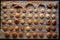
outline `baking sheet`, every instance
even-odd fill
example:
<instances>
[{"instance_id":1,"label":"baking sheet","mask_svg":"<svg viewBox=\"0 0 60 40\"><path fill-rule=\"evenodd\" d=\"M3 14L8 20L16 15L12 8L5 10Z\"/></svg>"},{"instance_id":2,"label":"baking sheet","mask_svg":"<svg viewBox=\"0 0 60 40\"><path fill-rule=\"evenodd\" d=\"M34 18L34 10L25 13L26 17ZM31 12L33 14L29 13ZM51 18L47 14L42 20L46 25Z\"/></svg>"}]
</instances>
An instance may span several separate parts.
<instances>
[{"instance_id":1,"label":"baking sheet","mask_svg":"<svg viewBox=\"0 0 60 40\"><path fill-rule=\"evenodd\" d=\"M35 30L35 32L40 33L40 32L43 32L44 35L44 37L42 38L39 37L38 35L36 38L34 38L32 36L29 39L49 39L46 37L46 33L47 31L46 31L45 27L46 27L45 21L44 21L44 24L42 26L44 27L42 29L41 31L39 31L38 29ZM34 4L35 7L38 9L38 11L37 14L40 14L40 9L41 9L41 7L38 8L38 6L37 6L39 2L42 2L45 5L45 8L43 7L45 10L44 14L48 13L46 12L47 7L46 7L47 2L49 2L49 1L32 1ZM59 16L58 15L59 15L59 10L58 9L59 9L59 7L57 8L57 12L55 13L56 14L56 18L55 18L57 22L57 24L56 24L56 32L57 32L57 34L58 35L56 39L58 39L59 38L59 26L58 25L59 25ZM8 19L14 20L15 16L12 19L9 17L10 12L9 12L10 7L13 2L13 1L3 1L6 2L8 6L7 6L7 13L6 13L8 17L6 18L7 21ZM1 24L1 32L0 32L0 39L3 38L5 39L5 37L4 37L4 31L2 30L2 28L4 25ZM27 1L14 1L14 2L20 3L23 8L27 2ZM21 38L17 36L17 38L16 39L27 39L27 37L25 36L25 34L27 31L26 30L23 31L24 32L24 36ZM26 9L27 10L25 14L28 15L30 13L28 11L29 8L32 8L34 10L33 6L28 6ZM32 26L36 26L36 28L42 24L38 23L37 25L34 25L34 23L32 23L32 25L29 25L30 27L32 27ZM1 11L1 19L3 19L3 17L2 16L4 13ZM55 3L59 1L51 1L52 3ZM14 15L16 13L16 9L14 9ZM28 24L26 24L26 22L25 22L24 26L26 27ZM9 39L12 39L12 35L10 35ZM39 16L37 20L40 20L41 18ZM32 15L34 15L36 13L32 12ZM14 22L11 24L15 26L16 24L14 24ZM31 28L29 32L33 32ZM22 9L20 9L21 11L20 14L22 14ZM53 14L53 12L50 13L51 16ZM25 18L24 20L28 20L28 18ZM17 24L19 27L21 24L19 23L19 24ZM43 20L46 20L46 18L44 17ZM34 19L34 17L32 17L32 21ZM21 30L17 31L17 34ZM52 20L52 18L50 17L50 20ZM23 18L18 18L19 20ZM6 24L9 27L10 25ZM52 30L50 32L54 32ZM1 10L2 10L2 7L1 7ZM52 24L49 25L52 26ZM52 40L53 38L51 37ZM51 9L52 10L53 8ZM12 30L15 31L15 30ZM1 2L2 3L2 2ZM44 15L45 16L45 15ZM8 30L9 31L9 30ZM10 33L11 34L11 33Z\"/></svg>"}]
</instances>

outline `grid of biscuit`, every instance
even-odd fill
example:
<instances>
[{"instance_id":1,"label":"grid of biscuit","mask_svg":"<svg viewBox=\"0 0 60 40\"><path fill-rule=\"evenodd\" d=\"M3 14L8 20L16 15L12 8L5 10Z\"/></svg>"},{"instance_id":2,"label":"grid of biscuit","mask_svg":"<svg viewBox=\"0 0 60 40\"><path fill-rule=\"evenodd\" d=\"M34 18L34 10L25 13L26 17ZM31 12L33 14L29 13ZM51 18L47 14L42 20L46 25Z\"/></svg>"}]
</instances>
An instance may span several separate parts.
<instances>
[{"instance_id":1,"label":"grid of biscuit","mask_svg":"<svg viewBox=\"0 0 60 40\"><path fill-rule=\"evenodd\" d=\"M50 27L49 25L51 24L56 25L57 21L56 23L55 17L56 19L56 14L55 14L57 10L55 9L59 6L57 4L53 4L53 7L51 3L48 3L47 6L48 9L45 11L47 12L44 16L45 9L44 9L44 5L41 3L38 4L38 8L40 6L42 6L43 8L42 7L39 14L36 14L38 13L38 9L35 8L33 3L29 2L25 5L24 9L23 7L22 7L17 3L13 3L10 9L9 8L10 13L9 17L10 15L10 19L7 19L8 17L7 13L6 15L7 10L6 7L7 9L7 4L5 3L2 4L2 8L4 8L2 10L4 13L2 16L3 19L1 21L4 26L3 29L5 32L4 34L5 34L5 37L9 37L10 35L10 33L5 31L7 31L10 30L11 31L16 30L14 31L16 32L12 32L12 37L15 37L13 38L17 37L17 32L16 31L21 30L22 31L26 29L27 33L26 31L26 37L30 38L31 37L31 33L32 35L33 37L37 37L37 35L40 35L38 36L42 38L44 35L42 32L38 34L37 33L38 32L32 32L32 33L29 32L31 28L33 31L36 30L35 26L29 27L31 26L26 26L24 29L24 26L19 26L21 27L15 26L15 28L12 24L13 21L15 25L16 24L19 24L24 25L26 23L30 25L34 24L35 25L42 24L36 28L39 30L42 30L43 27L41 26L45 23L43 22L47 22L44 24L48 25L46 27L46 31L48 31L46 34L47 37L50 38L51 38L51 36L54 38L58 37L57 36L57 33L55 31L56 31L56 27L54 26ZM34 11L31 7L28 11L29 11L29 14L26 14L26 9L28 5L32 5L34 7ZM19 32L19 37L23 37L23 32ZM23 14L20 14L21 10L19 9L20 7L23 8L22 13ZM9 27L8 27L4 24L9 24L11 26ZM16 7L16 12L15 10L16 13L15 14L13 13L15 9ZM45 21L42 19L44 18L48 19ZM50 30L54 31L52 34L51 34ZM51 8L54 7L54 9L52 11ZM53 14L51 16L50 13L53 12ZM32 12L36 13L34 14L33 16ZM53 20L50 20L51 17ZM14 18L14 20L11 19ZM24 19L28 18L27 19L27 20ZM37 19L40 18L40 20ZM6 18L7 20L4 19ZM33 20L31 19L34 18Z\"/></svg>"}]
</instances>

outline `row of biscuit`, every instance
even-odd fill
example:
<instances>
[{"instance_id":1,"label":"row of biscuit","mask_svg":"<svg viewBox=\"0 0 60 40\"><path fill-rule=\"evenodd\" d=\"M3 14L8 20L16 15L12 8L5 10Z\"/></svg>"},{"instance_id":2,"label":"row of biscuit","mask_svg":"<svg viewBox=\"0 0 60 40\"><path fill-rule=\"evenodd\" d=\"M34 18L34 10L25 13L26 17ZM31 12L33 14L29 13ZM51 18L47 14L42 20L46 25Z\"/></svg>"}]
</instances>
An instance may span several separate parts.
<instances>
[{"instance_id":1,"label":"row of biscuit","mask_svg":"<svg viewBox=\"0 0 60 40\"><path fill-rule=\"evenodd\" d=\"M58 7L58 3L47 2L46 5L48 8L53 8L51 7L57 8ZM18 8L23 8L21 5L21 4L14 2L11 4L11 7ZM25 4L24 8L26 8L30 5L34 7L35 9L34 4L33 2L28 2L26 3ZM1 4L3 8L7 8L7 3L6 2L2 2ZM45 5L41 2L38 3L38 8L40 6L44 7Z\"/></svg>"}]
</instances>

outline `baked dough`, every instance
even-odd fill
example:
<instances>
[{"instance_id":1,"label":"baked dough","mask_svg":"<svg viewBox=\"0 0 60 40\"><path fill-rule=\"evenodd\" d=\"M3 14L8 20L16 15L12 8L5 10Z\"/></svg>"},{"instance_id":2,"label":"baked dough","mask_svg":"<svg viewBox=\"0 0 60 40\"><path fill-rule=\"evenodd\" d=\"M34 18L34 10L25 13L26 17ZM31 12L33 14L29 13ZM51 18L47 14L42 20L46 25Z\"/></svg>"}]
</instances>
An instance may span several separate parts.
<instances>
[{"instance_id":1,"label":"baked dough","mask_svg":"<svg viewBox=\"0 0 60 40\"><path fill-rule=\"evenodd\" d=\"M39 34L39 37L43 38L44 35L41 31Z\"/></svg>"},{"instance_id":2,"label":"baked dough","mask_svg":"<svg viewBox=\"0 0 60 40\"><path fill-rule=\"evenodd\" d=\"M56 14L52 14L52 17L53 19L56 18Z\"/></svg>"},{"instance_id":3,"label":"baked dough","mask_svg":"<svg viewBox=\"0 0 60 40\"><path fill-rule=\"evenodd\" d=\"M52 35L53 38L56 38L57 36L57 32L53 32Z\"/></svg>"},{"instance_id":4,"label":"baked dough","mask_svg":"<svg viewBox=\"0 0 60 40\"><path fill-rule=\"evenodd\" d=\"M39 14L39 15L41 19L44 18L44 14L40 13L42 14Z\"/></svg>"},{"instance_id":5,"label":"baked dough","mask_svg":"<svg viewBox=\"0 0 60 40\"><path fill-rule=\"evenodd\" d=\"M7 18L7 14L3 14L3 17L6 18Z\"/></svg>"},{"instance_id":6,"label":"baked dough","mask_svg":"<svg viewBox=\"0 0 60 40\"><path fill-rule=\"evenodd\" d=\"M3 12L6 13L7 11L7 9L3 9Z\"/></svg>"},{"instance_id":7,"label":"baked dough","mask_svg":"<svg viewBox=\"0 0 60 40\"><path fill-rule=\"evenodd\" d=\"M45 21L41 19L40 22L40 24L43 24L44 22Z\"/></svg>"},{"instance_id":8,"label":"baked dough","mask_svg":"<svg viewBox=\"0 0 60 40\"><path fill-rule=\"evenodd\" d=\"M46 31L50 31L51 29L51 27L50 26L46 26Z\"/></svg>"},{"instance_id":9,"label":"baked dough","mask_svg":"<svg viewBox=\"0 0 60 40\"><path fill-rule=\"evenodd\" d=\"M33 21L36 26L38 24L38 20L36 19L33 20Z\"/></svg>"},{"instance_id":10,"label":"baked dough","mask_svg":"<svg viewBox=\"0 0 60 40\"><path fill-rule=\"evenodd\" d=\"M24 26L20 26L20 30L23 31L24 30Z\"/></svg>"},{"instance_id":11,"label":"baked dough","mask_svg":"<svg viewBox=\"0 0 60 40\"><path fill-rule=\"evenodd\" d=\"M26 26L26 31L30 31L30 26Z\"/></svg>"},{"instance_id":12,"label":"baked dough","mask_svg":"<svg viewBox=\"0 0 60 40\"><path fill-rule=\"evenodd\" d=\"M32 18L32 14L30 12L27 16L28 18Z\"/></svg>"},{"instance_id":13,"label":"baked dough","mask_svg":"<svg viewBox=\"0 0 60 40\"><path fill-rule=\"evenodd\" d=\"M26 8L23 8L22 12L25 13L26 13Z\"/></svg>"},{"instance_id":14,"label":"baked dough","mask_svg":"<svg viewBox=\"0 0 60 40\"><path fill-rule=\"evenodd\" d=\"M31 37L31 33L29 32L27 32L26 35L27 38L30 38Z\"/></svg>"},{"instance_id":15,"label":"baked dough","mask_svg":"<svg viewBox=\"0 0 60 40\"><path fill-rule=\"evenodd\" d=\"M56 31L56 27L54 26L52 26L51 29L52 31Z\"/></svg>"},{"instance_id":16,"label":"baked dough","mask_svg":"<svg viewBox=\"0 0 60 40\"><path fill-rule=\"evenodd\" d=\"M32 20L30 19L28 19L27 22L30 26L32 24Z\"/></svg>"},{"instance_id":17,"label":"baked dough","mask_svg":"<svg viewBox=\"0 0 60 40\"><path fill-rule=\"evenodd\" d=\"M30 7L29 12L31 13L33 11Z\"/></svg>"},{"instance_id":18,"label":"baked dough","mask_svg":"<svg viewBox=\"0 0 60 40\"><path fill-rule=\"evenodd\" d=\"M7 25L6 27L5 25L3 28L4 31L7 31L8 29Z\"/></svg>"},{"instance_id":19,"label":"baked dough","mask_svg":"<svg viewBox=\"0 0 60 40\"><path fill-rule=\"evenodd\" d=\"M47 13L51 13L51 9L47 9Z\"/></svg>"},{"instance_id":20,"label":"baked dough","mask_svg":"<svg viewBox=\"0 0 60 40\"><path fill-rule=\"evenodd\" d=\"M17 37L17 33L16 32L12 32L12 37L15 38Z\"/></svg>"},{"instance_id":21,"label":"baked dough","mask_svg":"<svg viewBox=\"0 0 60 40\"><path fill-rule=\"evenodd\" d=\"M52 22L50 20L46 20L46 24L48 25Z\"/></svg>"},{"instance_id":22,"label":"baked dough","mask_svg":"<svg viewBox=\"0 0 60 40\"><path fill-rule=\"evenodd\" d=\"M51 38L52 35L51 32L47 32L46 34L47 38Z\"/></svg>"},{"instance_id":23,"label":"baked dough","mask_svg":"<svg viewBox=\"0 0 60 40\"><path fill-rule=\"evenodd\" d=\"M48 8L52 8L52 4L53 3L49 2L46 4Z\"/></svg>"},{"instance_id":24,"label":"baked dough","mask_svg":"<svg viewBox=\"0 0 60 40\"><path fill-rule=\"evenodd\" d=\"M34 18L38 18L38 14L34 14Z\"/></svg>"},{"instance_id":25,"label":"baked dough","mask_svg":"<svg viewBox=\"0 0 60 40\"><path fill-rule=\"evenodd\" d=\"M20 22L22 25L26 22L25 21L24 19L21 19Z\"/></svg>"},{"instance_id":26,"label":"baked dough","mask_svg":"<svg viewBox=\"0 0 60 40\"><path fill-rule=\"evenodd\" d=\"M20 23L19 22L19 21L16 17L14 20L15 25L16 24Z\"/></svg>"},{"instance_id":27,"label":"baked dough","mask_svg":"<svg viewBox=\"0 0 60 40\"><path fill-rule=\"evenodd\" d=\"M6 20L3 19L1 20L2 24L6 24Z\"/></svg>"},{"instance_id":28,"label":"baked dough","mask_svg":"<svg viewBox=\"0 0 60 40\"><path fill-rule=\"evenodd\" d=\"M9 19L7 22L8 24L12 24L12 20Z\"/></svg>"},{"instance_id":29,"label":"baked dough","mask_svg":"<svg viewBox=\"0 0 60 40\"><path fill-rule=\"evenodd\" d=\"M20 9L16 9L16 12L19 13L20 13Z\"/></svg>"},{"instance_id":30,"label":"baked dough","mask_svg":"<svg viewBox=\"0 0 60 40\"><path fill-rule=\"evenodd\" d=\"M6 38L10 36L10 34L7 30L7 32L4 32L4 35Z\"/></svg>"},{"instance_id":31,"label":"baked dough","mask_svg":"<svg viewBox=\"0 0 60 40\"><path fill-rule=\"evenodd\" d=\"M52 20L52 24L55 25L56 25L57 21L56 23L56 20Z\"/></svg>"},{"instance_id":32,"label":"baked dough","mask_svg":"<svg viewBox=\"0 0 60 40\"><path fill-rule=\"evenodd\" d=\"M43 30L41 29L43 28L41 24L39 27L38 25L38 30Z\"/></svg>"},{"instance_id":33,"label":"baked dough","mask_svg":"<svg viewBox=\"0 0 60 40\"><path fill-rule=\"evenodd\" d=\"M26 16L25 12L24 14L23 12L21 15L22 18L25 18Z\"/></svg>"},{"instance_id":34,"label":"baked dough","mask_svg":"<svg viewBox=\"0 0 60 40\"><path fill-rule=\"evenodd\" d=\"M19 29L19 27L17 26L15 26L15 30L18 31Z\"/></svg>"},{"instance_id":35,"label":"baked dough","mask_svg":"<svg viewBox=\"0 0 60 40\"><path fill-rule=\"evenodd\" d=\"M55 9L53 9L53 13L56 13L57 10Z\"/></svg>"},{"instance_id":36,"label":"baked dough","mask_svg":"<svg viewBox=\"0 0 60 40\"><path fill-rule=\"evenodd\" d=\"M19 37L22 38L23 36L23 32L19 32Z\"/></svg>"},{"instance_id":37,"label":"baked dough","mask_svg":"<svg viewBox=\"0 0 60 40\"><path fill-rule=\"evenodd\" d=\"M11 13L10 16L10 18L13 18L14 16L15 15Z\"/></svg>"},{"instance_id":38,"label":"baked dough","mask_svg":"<svg viewBox=\"0 0 60 40\"><path fill-rule=\"evenodd\" d=\"M17 12L15 15L16 18L19 18L20 16L19 12L18 14Z\"/></svg>"},{"instance_id":39,"label":"baked dough","mask_svg":"<svg viewBox=\"0 0 60 40\"><path fill-rule=\"evenodd\" d=\"M3 8L6 8L7 7L7 3L6 2L2 2L2 4L1 4Z\"/></svg>"},{"instance_id":40,"label":"baked dough","mask_svg":"<svg viewBox=\"0 0 60 40\"><path fill-rule=\"evenodd\" d=\"M32 32L32 36L35 37L37 37L37 33L36 32Z\"/></svg>"},{"instance_id":41,"label":"baked dough","mask_svg":"<svg viewBox=\"0 0 60 40\"><path fill-rule=\"evenodd\" d=\"M48 19L50 18L50 14L47 13L46 16L47 20Z\"/></svg>"},{"instance_id":42,"label":"baked dough","mask_svg":"<svg viewBox=\"0 0 60 40\"><path fill-rule=\"evenodd\" d=\"M32 28L30 28L34 31L36 29L35 26L32 26Z\"/></svg>"},{"instance_id":43,"label":"baked dough","mask_svg":"<svg viewBox=\"0 0 60 40\"><path fill-rule=\"evenodd\" d=\"M12 8L10 8L10 13L13 13L14 11L14 9Z\"/></svg>"},{"instance_id":44,"label":"baked dough","mask_svg":"<svg viewBox=\"0 0 60 40\"><path fill-rule=\"evenodd\" d=\"M39 11L36 9L34 9L34 12L37 13Z\"/></svg>"},{"instance_id":45,"label":"baked dough","mask_svg":"<svg viewBox=\"0 0 60 40\"><path fill-rule=\"evenodd\" d=\"M10 26L9 29L11 31L15 30L14 29L14 26Z\"/></svg>"},{"instance_id":46,"label":"baked dough","mask_svg":"<svg viewBox=\"0 0 60 40\"><path fill-rule=\"evenodd\" d=\"M44 8L41 8L40 12L43 13L44 13Z\"/></svg>"}]
</instances>

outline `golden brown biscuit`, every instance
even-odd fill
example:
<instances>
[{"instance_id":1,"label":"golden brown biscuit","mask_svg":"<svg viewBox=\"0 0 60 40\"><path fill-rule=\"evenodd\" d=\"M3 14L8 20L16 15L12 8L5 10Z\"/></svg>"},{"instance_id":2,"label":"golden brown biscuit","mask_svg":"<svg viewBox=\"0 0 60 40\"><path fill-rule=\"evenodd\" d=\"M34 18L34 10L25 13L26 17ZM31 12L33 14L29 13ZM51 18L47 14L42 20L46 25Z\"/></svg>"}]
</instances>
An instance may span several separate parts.
<instances>
[{"instance_id":1,"label":"golden brown biscuit","mask_svg":"<svg viewBox=\"0 0 60 40\"><path fill-rule=\"evenodd\" d=\"M26 31L30 31L30 26L26 26Z\"/></svg>"},{"instance_id":2,"label":"golden brown biscuit","mask_svg":"<svg viewBox=\"0 0 60 40\"><path fill-rule=\"evenodd\" d=\"M10 17L13 18L14 16L14 14L10 14Z\"/></svg>"},{"instance_id":3,"label":"golden brown biscuit","mask_svg":"<svg viewBox=\"0 0 60 40\"><path fill-rule=\"evenodd\" d=\"M41 3L43 2L39 2L38 4L38 8L40 6L44 7L45 6Z\"/></svg>"},{"instance_id":4,"label":"golden brown biscuit","mask_svg":"<svg viewBox=\"0 0 60 40\"><path fill-rule=\"evenodd\" d=\"M50 20L46 20L46 24L49 25L51 23Z\"/></svg>"},{"instance_id":5,"label":"golden brown biscuit","mask_svg":"<svg viewBox=\"0 0 60 40\"><path fill-rule=\"evenodd\" d=\"M21 19L20 22L22 25L26 22L25 21L24 19Z\"/></svg>"},{"instance_id":6,"label":"golden brown biscuit","mask_svg":"<svg viewBox=\"0 0 60 40\"><path fill-rule=\"evenodd\" d=\"M53 13L57 13L55 12L58 10L54 9L52 11Z\"/></svg>"},{"instance_id":7,"label":"golden brown biscuit","mask_svg":"<svg viewBox=\"0 0 60 40\"><path fill-rule=\"evenodd\" d=\"M38 18L38 14L34 14L34 18Z\"/></svg>"},{"instance_id":8,"label":"golden brown biscuit","mask_svg":"<svg viewBox=\"0 0 60 40\"><path fill-rule=\"evenodd\" d=\"M7 11L7 9L3 9L3 12L6 13Z\"/></svg>"},{"instance_id":9,"label":"golden brown biscuit","mask_svg":"<svg viewBox=\"0 0 60 40\"><path fill-rule=\"evenodd\" d=\"M14 26L10 26L9 29L11 31L15 30L14 29Z\"/></svg>"},{"instance_id":10,"label":"golden brown biscuit","mask_svg":"<svg viewBox=\"0 0 60 40\"><path fill-rule=\"evenodd\" d=\"M43 38L44 35L41 31L39 34L39 37Z\"/></svg>"},{"instance_id":11,"label":"golden brown biscuit","mask_svg":"<svg viewBox=\"0 0 60 40\"><path fill-rule=\"evenodd\" d=\"M55 32L53 32L52 35L53 38L56 38L57 37L57 33Z\"/></svg>"},{"instance_id":12,"label":"golden brown biscuit","mask_svg":"<svg viewBox=\"0 0 60 40\"><path fill-rule=\"evenodd\" d=\"M41 24L38 28L38 30L42 30L42 26Z\"/></svg>"},{"instance_id":13,"label":"golden brown biscuit","mask_svg":"<svg viewBox=\"0 0 60 40\"><path fill-rule=\"evenodd\" d=\"M15 30L18 31L19 29L19 27L17 26L15 26Z\"/></svg>"},{"instance_id":14,"label":"golden brown biscuit","mask_svg":"<svg viewBox=\"0 0 60 40\"><path fill-rule=\"evenodd\" d=\"M52 8L52 3L50 2L46 4L48 8Z\"/></svg>"},{"instance_id":15,"label":"golden brown biscuit","mask_svg":"<svg viewBox=\"0 0 60 40\"><path fill-rule=\"evenodd\" d=\"M17 37L17 33L16 32L12 32L12 37L15 38Z\"/></svg>"},{"instance_id":16,"label":"golden brown biscuit","mask_svg":"<svg viewBox=\"0 0 60 40\"><path fill-rule=\"evenodd\" d=\"M39 14L39 15L41 19L44 18L44 14L40 13L42 14Z\"/></svg>"},{"instance_id":17,"label":"golden brown biscuit","mask_svg":"<svg viewBox=\"0 0 60 40\"><path fill-rule=\"evenodd\" d=\"M3 17L6 18L7 18L7 14L3 14Z\"/></svg>"},{"instance_id":18,"label":"golden brown biscuit","mask_svg":"<svg viewBox=\"0 0 60 40\"><path fill-rule=\"evenodd\" d=\"M27 22L30 26L32 24L32 20L30 19L29 18Z\"/></svg>"},{"instance_id":19,"label":"golden brown biscuit","mask_svg":"<svg viewBox=\"0 0 60 40\"><path fill-rule=\"evenodd\" d=\"M33 37L37 37L37 33L35 32L33 32L32 35Z\"/></svg>"},{"instance_id":20,"label":"golden brown biscuit","mask_svg":"<svg viewBox=\"0 0 60 40\"><path fill-rule=\"evenodd\" d=\"M14 20L15 25L16 24L20 23L19 22L19 21L16 17Z\"/></svg>"},{"instance_id":21,"label":"golden brown biscuit","mask_svg":"<svg viewBox=\"0 0 60 40\"><path fill-rule=\"evenodd\" d=\"M24 14L23 12L21 15L22 18L25 18L26 16L25 12Z\"/></svg>"},{"instance_id":22,"label":"golden brown biscuit","mask_svg":"<svg viewBox=\"0 0 60 40\"><path fill-rule=\"evenodd\" d=\"M58 3L54 3L53 5L55 9L56 8L58 7Z\"/></svg>"},{"instance_id":23,"label":"golden brown biscuit","mask_svg":"<svg viewBox=\"0 0 60 40\"><path fill-rule=\"evenodd\" d=\"M16 9L16 12L19 13L20 13L20 9Z\"/></svg>"},{"instance_id":24,"label":"golden brown biscuit","mask_svg":"<svg viewBox=\"0 0 60 40\"><path fill-rule=\"evenodd\" d=\"M47 13L51 13L51 9L47 9Z\"/></svg>"},{"instance_id":25,"label":"golden brown biscuit","mask_svg":"<svg viewBox=\"0 0 60 40\"><path fill-rule=\"evenodd\" d=\"M44 13L44 8L41 8L40 12L43 13Z\"/></svg>"},{"instance_id":26,"label":"golden brown biscuit","mask_svg":"<svg viewBox=\"0 0 60 40\"><path fill-rule=\"evenodd\" d=\"M30 28L34 31L36 29L35 26L32 26L32 28Z\"/></svg>"},{"instance_id":27,"label":"golden brown biscuit","mask_svg":"<svg viewBox=\"0 0 60 40\"><path fill-rule=\"evenodd\" d=\"M56 20L52 20L52 24L55 25L56 25L57 21L56 23Z\"/></svg>"},{"instance_id":28,"label":"golden brown biscuit","mask_svg":"<svg viewBox=\"0 0 60 40\"><path fill-rule=\"evenodd\" d=\"M14 11L14 9L12 7L10 10L10 13L13 13Z\"/></svg>"},{"instance_id":29,"label":"golden brown biscuit","mask_svg":"<svg viewBox=\"0 0 60 40\"><path fill-rule=\"evenodd\" d=\"M13 3L11 7L18 9L23 7L18 3L14 2L16 3Z\"/></svg>"},{"instance_id":30,"label":"golden brown biscuit","mask_svg":"<svg viewBox=\"0 0 60 40\"><path fill-rule=\"evenodd\" d=\"M6 8L7 7L7 3L6 2L2 2L2 4L1 4L3 8Z\"/></svg>"},{"instance_id":31,"label":"golden brown biscuit","mask_svg":"<svg viewBox=\"0 0 60 40\"><path fill-rule=\"evenodd\" d=\"M2 24L6 24L6 20L2 19L4 20L1 20Z\"/></svg>"},{"instance_id":32,"label":"golden brown biscuit","mask_svg":"<svg viewBox=\"0 0 60 40\"><path fill-rule=\"evenodd\" d=\"M31 33L29 32L27 32L26 35L27 38L30 38L31 37Z\"/></svg>"},{"instance_id":33,"label":"golden brown biscuit","mask_svg":"<svg viewBox=\"0 0 60 40\"><path fill-rule=\"evenodd\" d=\"M52 26L51 29L52 31L56 31L56 27L54 26Z\"/></svg>"},{"instance_id":34,"label":"golden brown biscuit","mask_svg":"<svg viewBox=\"0 0 60 40\"><path fill-rule=\"evenodd\" d=\"M26 8L30 5L34 7L34 6L33 2L28 2L27 4L26 2L25 8Z\"/></svg>"},{"instance_id":35,"label":"golden brown biscuit","mask_svg":"<svg viewBox=\"0 0 60 40\"><path fill-rule=\"evenodd\" d=\"M12 20L9 19L7 22L8 24L12 24Z\"/></svg>"},{"instance_id":36,"label":"golden brown biscuit","mask_svg":"<svg viewBox=\"0 0 60 40\"><path fill-rule=\"evenodd\" d=\"M20 30L23 31L24 30L24 26L20 26Z\"/></svg>"},{"instance_id":37,"label":"golden brown biscuit","mask_svg":"<svg viewBox=\"0 0 60 40\"><path fill-rule=\"evenodd\" d=\"M3 28L4 31L7 31L8 29L7 25L6 27L5 25Z\"/></svg>"},{"instance_id":38,"label":"golden brown biscuit","mask_svg":"<svg viewBox=\"0 0 60 40\"><path fill-rule=\"evenodd\" d=\"M36 26L38 24L38 20L37 19L33 19L35 20L33 21Z\"/></svg>"},{"instance_id":39,"label":"golden brown biscuit","mask_svg":"<svg viewBox=\"0 0 60 40\"><path fill-rule=\"evenodd\" d=\"M41 19L40 22L40 24L43 24L44 22L45 21Z\"/></svg>"},{"instance_id":40,"label":"golden brown biscuit","mask_svg":"<svg viewBox=\"0 0 60 40\"><path fill-rule=\"evenodd\" d=\"M15 16L17 18L21 17L20 16L20 13L16 13Z\"/></svg>"},{"instance_id":41,"label":"golden brown biscuit","mask_svg":"<svg viewBox=\"0 0 60 40\"><path fill-rule=\"evenodd\" d=\"M51 27L50 26L46 26L46 31L50 31L51 29Z\"/></svg>"},{"instance_id":42,"label":"golden brown biscuit","mask_svg":"<svg viewBox=\"0 0 60 40\"><path fill-rule=\"evenodd\" d=\"M47 32L46 34L47 38L51 38L52 35L51 32Z\"/></svg>"},{"instance_id":43,"label":"golden brown biscuit","mask_svg":"<svg viewBox=\"0 0 60 40\"><path fill-rule=\"evenodd\" d=\"M52 14L52 17L53 19L56 18L56 14Z\"/></svg>"},{"instance_id":44,"label":"golden brown biscuit","mask_svg":"<svg viewBox=\"0 0 60 40\"><path fill-rule=\"evenodd\" d=\"M29 12L31 13L33 11L30 7Z\"/></svg>"},{"instance_id":45,"label":"golden brown biscuit","mask_svg":"<svg viewBox=\"0 0 60 40\"><path fill-rule=\"evenodd\" d=\"M36 9L34 9L34 12L37 13L39 11Z\"/></svg>"},{"instance_id":46,"label":"golden brown biscuit","mask_svg":"<svg viewBox=\"0 0 60 40\"><path fill-rule=\"evenodd\" d=\"M10 33L8 32L4 32L4 35L6 38L10 36Z\"/></svg>"},{"instance_id":47,"label":"golden brown biscuit","mask_svg":"<svg viewBox=\"0 0 60 40\"><path fill-rule=\"evenodd\" d=\"M23 8L22 12L25 13L26 13L26 8Z\"/></svg>"},{"instance_id":48,"label":"golden brown biscuit","mask_svg":"<svg viewBox=\"0 0 60 40\"><path fill-rule=\"evenodd\" d=\"M19 32L19 37L23 37L23 32Z\"/></svg>"},{"instance_id":49,"label":"golden brown biscuit","mask_svg":"<svg viewBox=\"0 0 60 40\"><path fill-rule=\"evenodd\" d=\"M32 18L32 14L30 12L27 16L28 18Z\"/></svg>"},{"instance_id":50,"label":"golden brown biscuit","mask_svg":"<svg viewBox=\"0 0 60 40\"><path fill-rule=\"evenodd\" d=\"M50 14L47 13L45 17L48 19L50 18Z\"/></svg>"}]
</instances>

